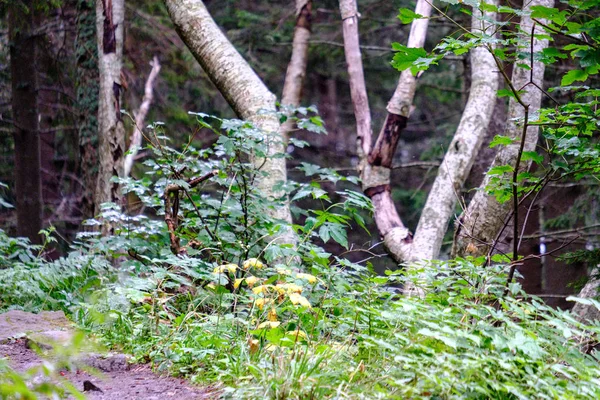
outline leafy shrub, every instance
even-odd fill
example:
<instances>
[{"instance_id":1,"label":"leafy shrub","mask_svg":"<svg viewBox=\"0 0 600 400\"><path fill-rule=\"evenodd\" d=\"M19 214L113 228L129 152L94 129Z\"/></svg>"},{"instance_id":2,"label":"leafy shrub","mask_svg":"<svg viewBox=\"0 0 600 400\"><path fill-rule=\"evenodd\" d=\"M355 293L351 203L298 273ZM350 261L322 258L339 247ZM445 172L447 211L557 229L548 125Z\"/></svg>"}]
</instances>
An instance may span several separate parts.
<instances>
[{"instance_id":1,"label":"leafy shrub","mask_svg":"<svg viewBox=\"0 0 600 400\"><path fill-rule=\"evenodd\" d=\"M319 244L331 240L349 248L346 232L351 221L364 227L363 215L371 211L370 202L361 194L347 190L336 193L338 201L319 184L323 181L334 183L351 180L330 170L306 164L299 167L315 180L305 184L289 183L280 187L295 202L310 197L321 206L303 210L293 202L298 222L292 225L270 216L269 210L282 206L286 198L268 199L251 184L262 171L250 161L254 153L264 151L265 139L251 125L238 121L217 120L215 130L221 137L213 148L200 150L187 146L183 153L156 141L152 147L157 159L147 162L148 175L140 180L122 180L125 190L134 192L154 216L129 216L114 205L105 205L101 219L90 223L112 225L115 234L105 237L83 233L79 247L66 258L50 264L35 256L32 262L12 258L2 275L0 300L33 308L60 307L72 312L72 317L86 330L98 334L107 345L133 354L140 361L151 361L158 369L189 377L197 383L217 385L225 398L425 398L454 399L598 398L600 394L600 370L594 349L600 325L584 325L566 312L549 308L538 298L525 294L517 282L507 286L506 268L498 258L495 265L484 267L484 259L461 259L423 265L408 272L396 271L379 277L367 263L356 264L325 251ZM177 229L169 230L160 219L165 217L165 187L175 181L180 187ZM272 238L285 229L292 229L298 238L295 248ZM409 283L422 289L423 298L401 296L398 289ZM214 170L220 171L204 186L186 187L192 179ZM119 260L119 270L111 269L108 259ZM160 126L156 126L155 139L164 141ZM32 250L26 244L17 251Z\"/></svg>"}]
</instances>

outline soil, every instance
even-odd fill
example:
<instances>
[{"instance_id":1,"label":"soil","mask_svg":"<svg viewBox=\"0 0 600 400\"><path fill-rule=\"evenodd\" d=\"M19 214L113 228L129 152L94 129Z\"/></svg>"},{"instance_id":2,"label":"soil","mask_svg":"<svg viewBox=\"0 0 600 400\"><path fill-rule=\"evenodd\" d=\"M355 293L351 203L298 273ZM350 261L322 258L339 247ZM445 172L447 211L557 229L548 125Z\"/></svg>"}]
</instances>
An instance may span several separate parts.
<instances>
[{"instance_id":1,"label":"soil","mask_svg":"<svg viewBox=\"0 0 600 400\"><path fill-rule=\"evenodd\" d=\"M218 391L213 388L203 388L192 385L184 380L157 374L147 365L129 364L124 354L100 354L88 353L81 355L77 364L83 367L74 371L61 371L60 375L71 382L76 388L83 392L87 399L110 400L125 400L142 399L147 400L171 398L179 400L214 399L219 397ZM0 359L5 358L11 368L21 373L42 364L44 359L37 353L45 354L38 349L46 349L50 347L45 343L52 342L54 346L67 346L73 332L70 323L61 312L44 312L37 315L14 310L0 315ZM38 348L35 352L32 348Z\"/></svg>"}]
</instances>

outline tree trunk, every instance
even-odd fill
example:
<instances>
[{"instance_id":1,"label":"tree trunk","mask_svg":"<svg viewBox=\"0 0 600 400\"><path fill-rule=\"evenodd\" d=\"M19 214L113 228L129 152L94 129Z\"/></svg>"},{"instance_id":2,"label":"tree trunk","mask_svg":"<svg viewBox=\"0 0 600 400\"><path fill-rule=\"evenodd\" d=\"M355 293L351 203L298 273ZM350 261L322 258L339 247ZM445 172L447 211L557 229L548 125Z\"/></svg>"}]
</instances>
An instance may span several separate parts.
<instances>
[{"instance_id":1,"label":"tree trunk","mask_svg":"<svg viewBox=\"0 0 600 400\"><path fill-rule=\"evenodd\" d=\"M436 258L456 203L456 194L464 183L483 140L484 134L492 114L498 79L494 74L495 67L493 57L486 49L474 49L471 55L473 67L471 91L462 119L429 197L418 226L414 240L398 214L391 198L390 177L393 159L401 133L408 120L416 88L416 78L407 70L402 72L398 86L387 107L388 115L380 134L372 150L370 146L371 137L370 114L364 81L358 38L356 1L352 0L340 0L340 6L344 27L344 41L353 101L357 123L358 151L362 158L360 168L364 191L371 199L375 208L375 221L388 251L398 263ZM407 47L420 47L424 46L431 6L429 2L419 0L415 12L426 17L413 21ZM473 21L475 35L488 28L482 27L475 10ZM495 14L490 13L487 18L495 18Z\"/></svg>"},{"instance_id":2,"label":"tree trunk","mask_svg":"<svg viewBox=\"0 0 600 400\"><path fill-rule=\"evenodd\" d=\"M490 194L485 189L490 181L490 176L486 175L477 192L460 218L457 225L452 253L456 256L472 255L477 256L487 254L504 225L513 213L513 203L509 201L501 204ZM513 68L512 84L516 88L520 88L528 84L532 72L533 81L539 87L543 87L544 63L535 60L533 65L527 60L519 60L518 64L526 64L528 68L519 67L516 62ZM506 128L504 135L513 138L519 138L523 127L512 121L524 119L525 110L517 101L511 98L509 105ZM502 148L496 156L491 167L506 165L514 166L519 152L519 139L512 144ZM529 105L530 114L540 109L542 93L539 89L529 85L521 96L524 103ZM527 131L524 147L524 151L534 151L538 140L539 130L537 126L530 126ZM523 16L520 23L520 29L530 36L533 26L533 22L529 16ZM532 0L525 8L526 12L534 6L552 7L555 0ZM548 44L548 39L533 39L533 52L538 55ZM528 161L520 167L524 170L528 169L532 162ZM539 28L538 34L543 34L543 30Z\"/></svg>"},{"instance_id":3,"label":"tree trunk","mask_svg":"<svg viewBox=\"0 0 600 400\"><path fill-rule=\"evenodd\" d=\"M483 47L477 47L470 51L471 65L471 83L469 96L458 127L441 164L418 223L414 238L411 259L416 260L426 260L436 258L439 254L444 236L447 230L462 188L480 149L493 114L497 90L500 77L493 57L489 50ZM473 9L472 30L475 35L484 33L489 34L497 27L493 24L483 22L480 10ZM496 13L485 13L486 20L496 20Z\"/></svg>"},{"instance_id":4,"label":"tree trunk","mask_svg":"<svg viewBox=\"0 0 600 400\"><path fill-rule=\"evenodd\" d=\"M583 322L595 321L600 319L600 310L593 306L579 303L575 303L572 309L572 313L576 316L576 318ZM592 271L590 279L586 284L578 295L578 297L585 298L598 298L600 286L600 279L594 277L600 273L600 267L597 267Z\"/></svg>"},{"instance_id":5,"label":"tree trunk","mask_svg":"<svg viewBox=\"0 0 600 400\"><path fill-rule=\"evenodd\" d=\"M76 85L76 96L77 100L79 157L78 164L79 174L82 178L83 188L81 210L83 219L95 217L97 210L94 202L98 176L98 105L99 87L97 31L96 26L96 0L77 0L77 28L75 50L77 66Z\"/></svg>"},{"instance_id":6,"label":"tree trunk","mask_svg":"<svg viewBox=\"0 0 600 400\"><path fill-rule=\"evenodd\" d=\"M300 103L303 85L307 67L309 40L311 34L312 0L296 0L296 25L294 31L291 58L286 73L282 94L281 105L288 106L297 107ZM281 133L286 141L294 127L293 121L289 120L281 126Z\"/></svg>"},{"instance_id":7,"label":"tree trunk","mask_svg":"<svg viewBox=\"0 0 600 400\"><path fill-rule=\"evenodd\" d=\"M286 162L284 158L272 156L285 152L285 143L280 131L280 125L276 112L276 97L268 89L248 64L219 29L201 0L164 0L171 18L180 36L213 82L240 118L251 122L265 133L265 137L270 144L267 159L255 158L253 163L267 173L264 177L260 176L256 183L257 187L265 196L280 199L285 195L283 192L274 190L276 184L287 180ZM291 224L291 212L285 199L287 205L271 211L272 216ZM278 236L280 242L295 243L295 235L290 231Z\"/></svg>"},{"instance_id":8,"label":"tree trunk","mask_svg":"<svg viewBox=\"0 0 600 400\"><path fill-rule=\"evenodd\" d=\"M35 13L35 2L31 0L24 0L21 5L18 1L9 9L9 28L12 98L12 113L14 122L15 164L15 178L17 221L17 235L29 238L32 243L41 243L41 238L38 233L42 228L42 200L39 122L37 75L36 62L38 50L38 36L34 34L39 22L38 17Z\"/></svg>"},{"instance_id":9,"label":"tree trunk","mask_svg":"<svg viewBox=\"0 0 600 400\"><path fill-rule=\"evenodd\" d=\"M282 93L282 98L281 103L284 105L298 106L300 101L306 71L308 56L309 39L311 34L312 4L312 0L296 0L296 25L294 31L291 58L287 70Z\"/></svg>"},{"instance_id":10,"label":"tree trunk","mask_svg":"<svg viewBox=\"0 0 600 400\"><path fill-rule=\"evenodd\" d=\"M123 177L124 133L124 128L120 112L122 58L124 31L124 0L96 0L96 16L97 28L99 76L100 83L99 88L98 127L99 169L94 201L96 207L105 202L121 203L121 195L118 184L110 181L113 176Z\"/></svg>"}]
</instances>

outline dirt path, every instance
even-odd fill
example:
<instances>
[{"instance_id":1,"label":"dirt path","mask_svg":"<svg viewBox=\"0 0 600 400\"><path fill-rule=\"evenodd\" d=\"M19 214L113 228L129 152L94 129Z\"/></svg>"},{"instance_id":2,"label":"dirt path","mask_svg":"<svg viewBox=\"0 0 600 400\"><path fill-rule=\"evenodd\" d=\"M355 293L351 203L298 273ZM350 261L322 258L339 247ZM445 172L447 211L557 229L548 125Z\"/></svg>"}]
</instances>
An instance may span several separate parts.
<instances>
[{"instance_id":1,"label":"dirt path","mask_svg":"<svg viewBox=\"0 0 600 400\"><path fill-rule=\"evenodd\" d=\"M213 390L193 386L183 380L156 374L146 365L129 365L124 355L114 354L107 356L89 354L82 356L83 363L94 368L100 374L93 374L79 370L72 372L64 371L59 374L72 382L76 388L82 391L92 384L103 392L92 390L84 392L87 399L112 400L125 400L142 399L147 400L172 398L179 400L210 399L218 398L218 394ZM7 359L9 366L19 372L24 372L43 363L42 358L30 348L32 342L42 344L44 339L49 338L56 342L66 342L72 333L69 322L61 312L33 314L18 311L11 311L0 315L0 358Z\"/></svg>"}]
</instances>

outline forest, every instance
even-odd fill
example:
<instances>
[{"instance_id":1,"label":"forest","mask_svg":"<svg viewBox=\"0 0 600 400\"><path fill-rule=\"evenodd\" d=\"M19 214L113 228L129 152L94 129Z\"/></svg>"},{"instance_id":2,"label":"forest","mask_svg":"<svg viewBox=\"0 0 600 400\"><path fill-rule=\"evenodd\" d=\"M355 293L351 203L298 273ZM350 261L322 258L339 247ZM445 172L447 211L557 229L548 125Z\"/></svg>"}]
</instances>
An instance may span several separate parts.
<instances>
[{"instance_id":1,"label":"forest","mask_svg":"<svg viewBox=\"0 0 600 400\"><path fill-rule=\"evenodd\" d=\"M0 0L0 399L418 399L600 399L600 5L599 0L254 0Z\"/></svg>"}]
</instances>

